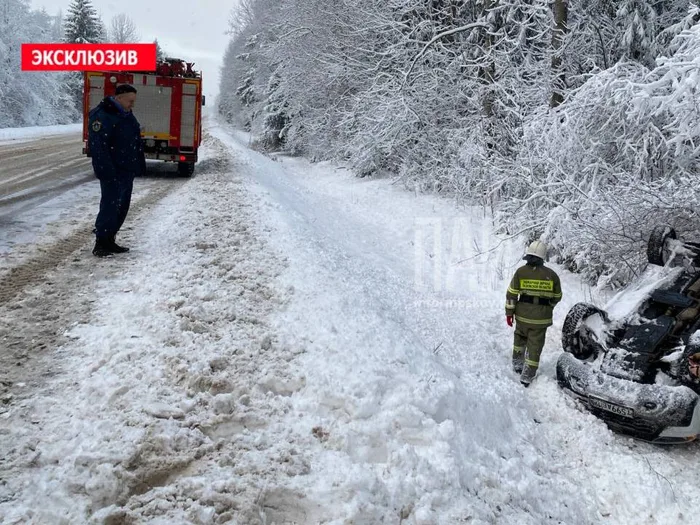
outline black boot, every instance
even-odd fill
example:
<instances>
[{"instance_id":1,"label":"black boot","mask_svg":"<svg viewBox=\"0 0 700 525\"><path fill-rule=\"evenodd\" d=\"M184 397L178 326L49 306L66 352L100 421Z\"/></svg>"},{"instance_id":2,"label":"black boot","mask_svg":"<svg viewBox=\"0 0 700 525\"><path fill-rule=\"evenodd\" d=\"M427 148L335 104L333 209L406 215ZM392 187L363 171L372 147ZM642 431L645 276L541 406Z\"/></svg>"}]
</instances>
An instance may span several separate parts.
<instances>
[{"instance_id":1,"label":"black boot","mask_svg":"<svg viewBox=\"0 0 700 525\"><path fill-rule=\"evenodd\" d=\"M110 244L110 248L113 253L124 253L129 251L129 248L120 246L115 242L115 236L113 236L109 238Z\"/></svg>"},{"instance_id":2,"label":"black boot","mask_svg":"<svg viewBox=\"0 0 700 525\"><path fill-rule=\"evenodd\" d=\"M108 244L104 238L97 238L95 245L92 252L94 256L101 257L106 257L112 255L113 253Z\"/></svg>"}]
</instances>

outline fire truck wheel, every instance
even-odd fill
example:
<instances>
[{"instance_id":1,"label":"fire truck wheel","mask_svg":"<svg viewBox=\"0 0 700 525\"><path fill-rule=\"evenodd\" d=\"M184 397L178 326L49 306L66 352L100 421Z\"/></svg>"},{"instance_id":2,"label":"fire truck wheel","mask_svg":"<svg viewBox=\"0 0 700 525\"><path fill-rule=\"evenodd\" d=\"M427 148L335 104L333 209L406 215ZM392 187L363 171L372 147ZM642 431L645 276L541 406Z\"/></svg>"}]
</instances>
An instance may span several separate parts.
<instances>
[{"instance_id":1,"label":"fire truck wheel","mask_svg":"<svg viewBox=\"0 0 700 525\"><path fill-rule=\"evenodd\" d=\"M178 162L178 175L185 177L191 177L194 172L195 164L190 162Z\"/></svg>"}]
</instances>

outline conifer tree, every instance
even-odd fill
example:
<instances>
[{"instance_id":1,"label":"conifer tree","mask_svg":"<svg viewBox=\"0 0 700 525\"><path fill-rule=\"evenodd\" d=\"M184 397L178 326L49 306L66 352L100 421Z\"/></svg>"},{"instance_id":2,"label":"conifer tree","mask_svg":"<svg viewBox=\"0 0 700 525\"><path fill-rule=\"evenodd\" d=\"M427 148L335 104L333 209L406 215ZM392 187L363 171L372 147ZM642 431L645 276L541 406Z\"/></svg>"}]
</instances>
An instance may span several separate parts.
<instances>
[{"instance_id":1,"label":"conifer tree","mask_svg":"<svg viewBox=\"0 0 700 525\"><path fill-rule=\"evenodd\" d=\"M64 41L68 43L89 44L99 43L104 40L105 32L104 26L93 5L91 0L72 0L67 12L64 22ZM67 74L66 82L67 88L74 102L76 109L81 110L83 93L83 75L79 72Z\"/></svg>"}]
</instances>

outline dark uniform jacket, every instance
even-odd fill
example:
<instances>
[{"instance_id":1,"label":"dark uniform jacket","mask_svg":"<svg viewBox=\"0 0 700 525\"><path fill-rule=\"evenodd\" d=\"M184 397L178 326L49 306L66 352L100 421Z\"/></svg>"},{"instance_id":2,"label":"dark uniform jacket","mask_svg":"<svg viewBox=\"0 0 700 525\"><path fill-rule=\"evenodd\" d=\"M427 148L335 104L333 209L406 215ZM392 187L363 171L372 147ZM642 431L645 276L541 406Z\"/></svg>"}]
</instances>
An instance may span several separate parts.
<instances>
[{"instance_id":1,"label":"dark uniform jacket","mask_svg":"<svg viewBox=\"0 0 700 525\"><path fill-rule=\"evenodd\" d=\"M552 325L553 308L562 298L560 278L553 270L543 265L536 266L530 265L524 265L517 269L507 290L506 297L506 315L513 315L517 322L530 326L545 327Z\"/></svg>"},{"instance_id":2,"label":"dark uniform jacket","mask_svg":"<svg viewBox=\"0 0 700 525\"><path fill-rule=\"evenodd\" d=\"M88 144L96 177L101 180L111 180L123 178L133 178L138 175L145 173L146 167L140 124L132 112L126 111L111 97L107 97L89 113L88 132Z\"/></svg>"}]
</instances>

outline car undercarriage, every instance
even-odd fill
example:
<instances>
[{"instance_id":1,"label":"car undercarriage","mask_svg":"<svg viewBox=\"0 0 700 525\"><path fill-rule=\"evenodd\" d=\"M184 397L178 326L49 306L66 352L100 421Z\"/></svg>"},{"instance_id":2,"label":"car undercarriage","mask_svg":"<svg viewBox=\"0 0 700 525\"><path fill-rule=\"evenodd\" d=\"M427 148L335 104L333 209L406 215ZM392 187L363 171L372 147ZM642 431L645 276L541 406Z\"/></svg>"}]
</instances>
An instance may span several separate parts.
<instances>
[{"instance_id":1,"label":"car undercarriage","mask_svg":"<svg viewBox=\"0 0 700 525\"><path fill-rule=\"evenodd\" d=\"M604 309L588 303L577 303L568 312L562 331L563 354L559 357L556 370L558 383L563 390L577 399L592 413L604 421L612 430L658 444L682 443L694 440L700 433L700 273L698 264L700 245L679 241L674 230L665 225L654 229L649 239L647 253L649 267L636 286L637 295L629 294L635 301L630 311L620 318L613 318Z\"/></svg>"}]
</instances>

